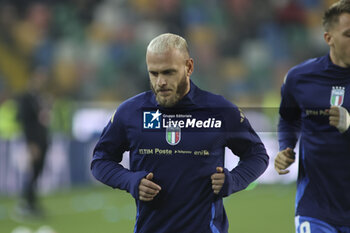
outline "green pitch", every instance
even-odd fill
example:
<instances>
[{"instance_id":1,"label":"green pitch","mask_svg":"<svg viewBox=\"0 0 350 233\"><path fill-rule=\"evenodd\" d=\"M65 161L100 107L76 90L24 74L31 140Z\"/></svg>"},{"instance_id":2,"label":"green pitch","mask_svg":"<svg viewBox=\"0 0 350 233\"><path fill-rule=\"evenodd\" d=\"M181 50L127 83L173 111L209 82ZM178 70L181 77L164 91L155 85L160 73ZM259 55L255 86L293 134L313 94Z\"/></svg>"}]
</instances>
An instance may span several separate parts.
<instances>
[{"instance_id":1,"label":"green pitch","mask_svg":"<svg viewBox=\"0 0 350 233\"><path fill-rule=\"evenodd\" d=\"M124 233L133 232L136 209L134 202L130 194L123 191L116 190L106 187L90 187L70 190L49 195L42 197L42 203L46 211L46 217L43 219L22 219L12 215L16 202L15 198L0 197L0 232L5 233L54 233L95 233L99 232L108 233ZM258 185L255 189L247 191L243 191L224 199L225 206L230 223L229 233L292 233L294 230L294 205L295 185ZM54 231L47 230L52 228Z\"/></svg>"}]
</instances>

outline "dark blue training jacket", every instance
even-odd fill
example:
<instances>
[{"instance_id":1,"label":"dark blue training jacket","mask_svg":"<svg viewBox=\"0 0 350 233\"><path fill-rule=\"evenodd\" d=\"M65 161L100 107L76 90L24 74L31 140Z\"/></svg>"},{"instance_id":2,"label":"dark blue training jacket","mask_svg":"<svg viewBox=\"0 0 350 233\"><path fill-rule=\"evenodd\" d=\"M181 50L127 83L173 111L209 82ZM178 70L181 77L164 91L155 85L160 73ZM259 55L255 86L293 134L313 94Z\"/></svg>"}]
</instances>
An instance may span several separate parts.
<instances>
[{"instance_id":1,"label":"dark blue training jacket","mask_svg":"<svg viewBox=\"0 0 350 233\"><path fill-rule=\"evenodd\" d=\"M138 95L122 103L104 130L95 148L91 165L93 175L103 183L112 187L128 191L136 199L137 211L135 232L144 233L180 233L207 232L224 233L228 231L228 222L224 208L222 198L245 188L262 174L268 165L268 157L261 141L239 109L221 96L212 94L200 89L191 82L190 92L172 108L163 108L157 104L154 94L150 91ZM224 147L230 148L240 159L239 165L231 171L223 169L226 176L224 185L219 195L214 195L211 184L211 175L216 172L216 167L224 165ZM153 181L163 188L153 201L147 202L140 201L138 195L139 181L152 171L154 175ZM123 167L119 164L125 151L130 151L130 170Z\"/></svg>"},{"instance_id":2,"label":"dark blue training jacket","mask_svg":"<svg viewBox=\"0 0 350 233\"><path fill-rule=\"evenodd\" d=\"M282 98L280 109L279 136L280 150L290 147L294 148L300 134L299 163L299 173L297 185L296 206L296 215L313 217L335 225L341 225L350 226L350 129L341 134L335 127L329 125L329 116L326 110L332 105L340 105L350 111L350 69L342 68L333 64L328 55L322 57L309 60L291 69L288 73L281 90Z\"/></svg>"}]
</instances>

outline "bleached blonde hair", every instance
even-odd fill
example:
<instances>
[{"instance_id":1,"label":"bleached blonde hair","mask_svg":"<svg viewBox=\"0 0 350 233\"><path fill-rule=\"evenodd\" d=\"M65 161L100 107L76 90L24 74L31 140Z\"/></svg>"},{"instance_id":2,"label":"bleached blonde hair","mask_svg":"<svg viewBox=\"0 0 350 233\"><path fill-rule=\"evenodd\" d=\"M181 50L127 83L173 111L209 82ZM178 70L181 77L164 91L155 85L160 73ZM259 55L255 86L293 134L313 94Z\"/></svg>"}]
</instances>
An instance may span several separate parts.
<instances>
[{"instance_id":1,"label":"bleached blonde hair","mask_svg":"<svg viewBox=\"0 0 350 233\"><path fill-rule=\"evenodd\" d=\"M185 39L182 37L178 35L170 33L164 33L152 39L147 48L147 52L159 53L163 53L168 51L172 49L176 49L180 51L185 57L189 57L189 54L188 45Z\"/></svg>"}]
</instances>

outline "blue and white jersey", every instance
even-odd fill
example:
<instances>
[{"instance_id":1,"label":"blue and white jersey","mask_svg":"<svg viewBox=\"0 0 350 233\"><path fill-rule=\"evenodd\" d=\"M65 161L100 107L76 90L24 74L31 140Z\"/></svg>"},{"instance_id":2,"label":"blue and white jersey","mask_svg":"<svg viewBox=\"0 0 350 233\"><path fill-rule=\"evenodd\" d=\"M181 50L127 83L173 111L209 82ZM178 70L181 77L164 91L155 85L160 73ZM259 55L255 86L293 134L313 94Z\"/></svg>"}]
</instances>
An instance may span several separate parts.
<instances>
[{"instance_id":1,"label":"blue and white jersey","mask_svg":"<svg viewBox=\"0 0 350 233\"><path fill-rule=\"evenodd\" d=\"M185 233L199 232L203 233L210 232L223 233L228 231L228 222L224 208L222 198L243 189L262 174L267 167L269 159L263 144L244 116L237 107L222 97L199 89L191 82L190 92L172 108L164 108L158 105L154 94L150 91L138 95L126 101L119 106L115 114L103 131L100 139L95 147L91 167L93 175L102 182L112 187L128 191L136 199L137 211L135 232L150 233L177 232ZM224 153L225 147L229 147L240 159L238 166L231 171L224 169L226 177L224 185L218 196L213 193L211 182L211 175L215 173L218 166L224 167ZM151 171L154 175L153 181L163 188L153 201L147 202L140 201L138 195L138 187L141 179L145 177ZM125 151L130 151L130 169L126 169L119 164Z\"/></svg>"},{"instance_id":2,"label":"blue and white jersey","mask_svg":"<svg viewBox=\"0 0 350 233\"><path fill-rule=\"evenodd\" d=\"M334 225L350 226L350 129L341 134L335 127L329 125L329 115L327 110L333 105L338 105L350 110L350 69L337 66L331 62L329 55L312 59L290 69L281 90L282 99L280 107L279 138L280 151L288 147L294 148L300 135L299 162L299 172L297 184L296 207L296 215L313 217Z\"/></svg>"}]
</instances>

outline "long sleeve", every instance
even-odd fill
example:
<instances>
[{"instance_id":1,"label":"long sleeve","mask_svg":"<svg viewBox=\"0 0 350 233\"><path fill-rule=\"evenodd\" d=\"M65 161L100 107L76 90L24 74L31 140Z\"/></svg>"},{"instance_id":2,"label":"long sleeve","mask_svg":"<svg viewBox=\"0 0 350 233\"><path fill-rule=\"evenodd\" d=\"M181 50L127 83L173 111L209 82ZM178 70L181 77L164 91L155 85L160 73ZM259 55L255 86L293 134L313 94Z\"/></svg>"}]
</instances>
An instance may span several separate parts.
<instances>
[{"instance_id":1,"label":"long sleeve","mask_svg":"<svg viewBox=\"0 0 350 233\"><path fill-rule=\"evenodd\" d=\"M231 171L224 169L225 175L225 182L221 191L222 196L226 196L244 189L252 182L258 178L266 169L269 163L269 159L264 146L260 139L250 125L248 121L237 109L233 115L231 112L231 119L228 124L227 141L227 147L230 148L235 155L239 156L240 160L237 166Z\"/></svg>"},{"instance_id":2,"label":"long sleeve","mask_svg":"<svg viewBox=\"0 0 350 233\"><path fill-rule=\"evenodd\" d=\"M285 120L281 117L280 116L278 127L279 150L281 151L289 147L289 148L294 149L298 140L299 136L300 128L300 121L289 121Z\"/></svg>"},{"instance_id":3,"label":"long sleeve","mask_svg":"<svg viewBox=\"0 0 350 233\"><path fill-rule=\"evenodd\" d=\"M301 111L292 93L292 86L293 84L291 78L287 76L284 83L281 88L281 102L279 111L280 117L278 127L278 133L279 147L280 151L285 149L288 147L294 149L298 139L300 131L301 125L300 117Z\"/></svg>"},{"instance_id":4,"label":"long sleeve","mask_svg":"<svg viewBox=\"0 0 350 233\"><path fill-rule=\"evenodd\" d=\"M138 199L138 186L141 179L147 175L146 171L133 172L125 168L119 164L121 162L123 153L128 150L128 144L126 130L122 118L121 108L120 107L108 124L104 129L100 138L94 150L91 165L92 173L96 179L109 186L128 191L134 198Z\"/></svg>"}]
</instances>

